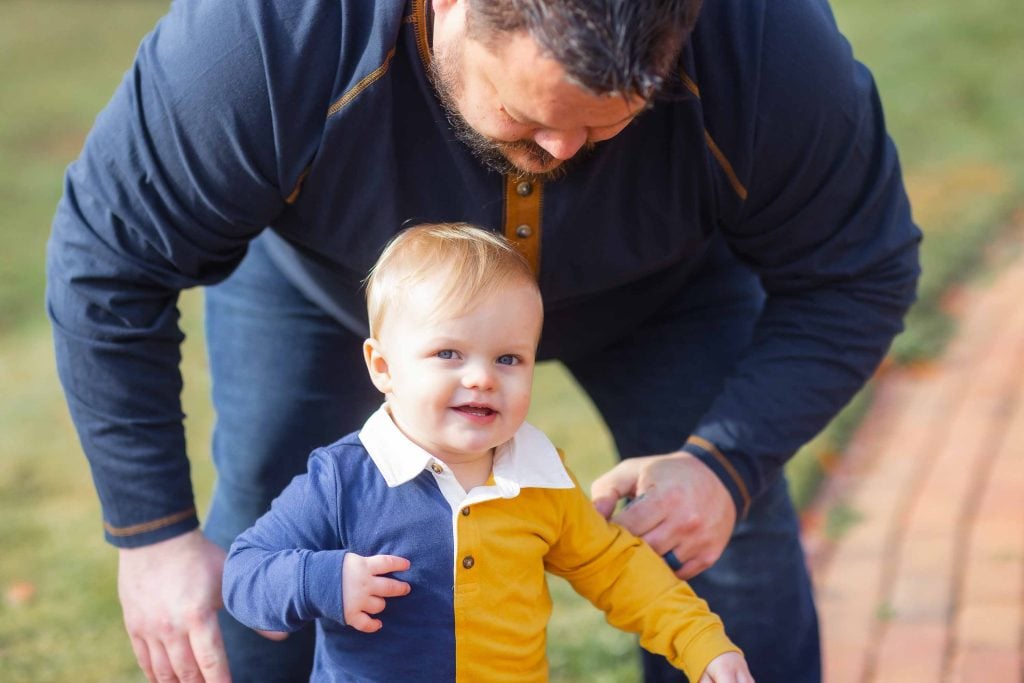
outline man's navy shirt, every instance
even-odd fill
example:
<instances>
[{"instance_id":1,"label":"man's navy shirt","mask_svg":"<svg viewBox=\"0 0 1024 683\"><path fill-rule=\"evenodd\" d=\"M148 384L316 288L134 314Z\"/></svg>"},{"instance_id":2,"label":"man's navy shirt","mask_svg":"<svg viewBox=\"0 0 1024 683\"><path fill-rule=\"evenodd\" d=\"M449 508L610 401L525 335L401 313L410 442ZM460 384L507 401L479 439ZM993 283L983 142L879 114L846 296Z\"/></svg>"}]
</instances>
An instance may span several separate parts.
<instances>
[{"instance_id":1,"label":"man's navy shirt","mask_svg":"<svg viewBox=\"0 0 1024 683\"><path fill-rule=\"evenodd\" d=\"M125 547L151 543L196 527L182 425L176 295L183 288L219 282L240 262L249 241L264 231L273 259L292 282L334 317L357 332L366 331L360 281L387 240L408 222L466 220L506 233L534 260L546 306L544 356L569 357L575 348L562 323L589 310L611 315L679 288L717 234L758 274L768 297L752 344L685 446L719 474L741 511L776 478L786 459L832 417L878 365L915 293L919 231L913 226L896 156L870 74L853 57L823 0L708 0L679 64L674 91L555 182L525 184L486 170L454 136L427 77L429 27L425 2L342 0L179 0L141 45L134 64L89 136L80 159L69 168L48 251L48 307L55 333L59 373L97 485L109 541Z\"/></svg>"}]
</instances>

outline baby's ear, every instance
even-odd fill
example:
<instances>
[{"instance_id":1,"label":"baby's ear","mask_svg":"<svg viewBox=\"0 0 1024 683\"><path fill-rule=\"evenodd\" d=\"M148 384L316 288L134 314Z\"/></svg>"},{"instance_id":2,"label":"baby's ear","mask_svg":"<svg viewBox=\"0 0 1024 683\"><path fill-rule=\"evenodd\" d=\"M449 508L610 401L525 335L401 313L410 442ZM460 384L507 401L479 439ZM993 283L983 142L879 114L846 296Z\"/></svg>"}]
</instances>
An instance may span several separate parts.
<instances>
[{"instance_id":1,"label":"baby's ear","mask_svg":"<svg viewBox=\"0 0 1024 683\"><path fill-rule=\"evenodd\" d=\"M374 338L367 338L363 344L363 352L364 358L371 381L381 393L388 394L390 390L391 379L387 361L383 354L380 342Z\"/></svg>"}]
</instances>

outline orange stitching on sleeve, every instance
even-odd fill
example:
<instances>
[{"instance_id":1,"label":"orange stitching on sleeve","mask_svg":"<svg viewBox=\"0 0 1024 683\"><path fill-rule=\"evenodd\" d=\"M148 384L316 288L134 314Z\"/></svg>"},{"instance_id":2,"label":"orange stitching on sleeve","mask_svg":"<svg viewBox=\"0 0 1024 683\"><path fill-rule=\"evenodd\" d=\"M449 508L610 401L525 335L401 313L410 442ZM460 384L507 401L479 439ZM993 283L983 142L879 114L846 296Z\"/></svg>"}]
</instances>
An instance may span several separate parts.
<instances>
[{"instance_id":1,"label":"orange stitching on sleeve","mask_svg":"<svg viewBox=\"0 0 1024 683\"><path fill-rule=\"evenodd\" d=\"M727 177L733 189L742 201L747 201L748 191L739 179L728 159L715 142L706 128L704 134L706 144ZM697 84L686 72L681 70L680 75L681 82L688 91L699 99L700 95L700 90Z\"/></svg>"},{"instance_id":2,"label":"orange stitching on sleeve","mask_svg":"<svg viewBox=\"0 0 1024 683\"><path fill-rule=\"evenodd\" d=\"M740 198L745 201L748 195L748 191L738 178L730 162L714 141L709 132L705 129L704 135L706 143L713 155L720 165L727 177L733 189Z\"/></svg>"},{"instance_id":3,"label":"orange stitching on sleeve","mask_svg":"<svg viewBox=\"0 0 1024 683\"><path fill-rule=\"evenodd\" d=\"M123 527L115 527L104 520L103 527L111 536L118 537L124 537L136 535L147 532L166 527L189 518L195 516L195 507L159 519L144 523Z\"/></svg>"},{"instance_id":4,"label":"orange stitching on sleeve","mask_svg":"<svg viewBox=\"0 0 1024 683\"><path fill-rule=\"evenodd\" d=\"M303 183L310 172L311 167L307 167L300 175L297 180L293 190L289 196L285 200L286 204L294 204L297 200L302 188Z\"/></svg>"},{"instance_id":5,"label":"orange stitching on sleeve","mask_svg":"<svg viewBox=\"0 0 1024 683\"><path fill-rule=\"evenodd\" d=\"M751 499L747 487L737 471L715 444L698 436L690 436L687 441L701 448L711 454L716 460L727 472L738 488L743 500L742 518L747 517L751 503Z\"/></svg>"},{"instance_id":6,"label":"orange stitching on sleeve","mask_svg":"<svg viewBox=\"0 0 1024 683\"><path fill-rule=\"evenodd\" d=\"M700 91L697 85L684 70L680 72L680 77L684 86L689 91L696 97L700 98Z\"/></svg>"}]
</instances>

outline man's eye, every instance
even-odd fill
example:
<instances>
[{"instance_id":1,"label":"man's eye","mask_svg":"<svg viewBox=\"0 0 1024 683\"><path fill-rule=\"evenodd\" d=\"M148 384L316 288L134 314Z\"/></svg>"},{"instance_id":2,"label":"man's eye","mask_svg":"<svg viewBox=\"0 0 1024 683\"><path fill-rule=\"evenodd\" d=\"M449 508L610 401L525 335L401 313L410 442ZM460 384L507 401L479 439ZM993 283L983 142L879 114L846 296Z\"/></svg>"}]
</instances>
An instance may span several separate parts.
<instances>
[{"instance_id":1,"label":"man's eye","mask_svg":"<svg viewBox=\"0 0 1024 683\"><path fill-rule=\"evenodd\" d=\"M456 352L449 349L445 349L437 352L436 356L441 359L448 360L456 358Z\"/></svg>"},{"instance_id":2,"label":"man's eye","mask_svg":"<svg viewBox=\"0 0 1024 683\"><path fill-rule=\"evenodd\" d=\"M497 360L497 364L508 365L515 365L519 363L519 359L517 356L510 354L504 354L506 355L499 356Z\"/></svg>"}]
</instances>

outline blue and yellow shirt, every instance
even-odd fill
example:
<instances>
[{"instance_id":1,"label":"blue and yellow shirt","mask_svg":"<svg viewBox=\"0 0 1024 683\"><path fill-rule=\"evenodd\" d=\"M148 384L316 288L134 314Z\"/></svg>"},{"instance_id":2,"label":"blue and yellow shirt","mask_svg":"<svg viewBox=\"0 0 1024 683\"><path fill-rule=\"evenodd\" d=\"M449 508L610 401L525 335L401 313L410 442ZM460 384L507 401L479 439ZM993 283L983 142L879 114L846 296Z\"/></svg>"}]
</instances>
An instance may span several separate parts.
<instances>
[{"instance_id":1,"label":"blue and yellow shirt","mask_svg":"<svg viewBox=\"0 0 1024 683\"><path fill-rule=\"evenodd\" d=\"M604 611L611 625L640 635L641 646L666 656L695 682L713 657L738 649L727 639L721 622L684 582L679 581L650 547L620 527L603 520L573 480L553 446L540 431L525 423L511 440L497 449L489 482L466 492L446 465L409 441L381 408L367 422L363 429L311 454L307 473L296 478L261 519L234 542L224 569L224 604L239 621L255 628L290 632L315 619L319 630L313 681L411 680L515 682L547 680L546 629L552 606L544 570L566 578L580 594ZM343 624L342 561L348 550L362 555L393 554L410 560L410 570L394 575L412 585L409 595L388 599L381 630L367 635Z\"/></svg>"}]
</instances>

